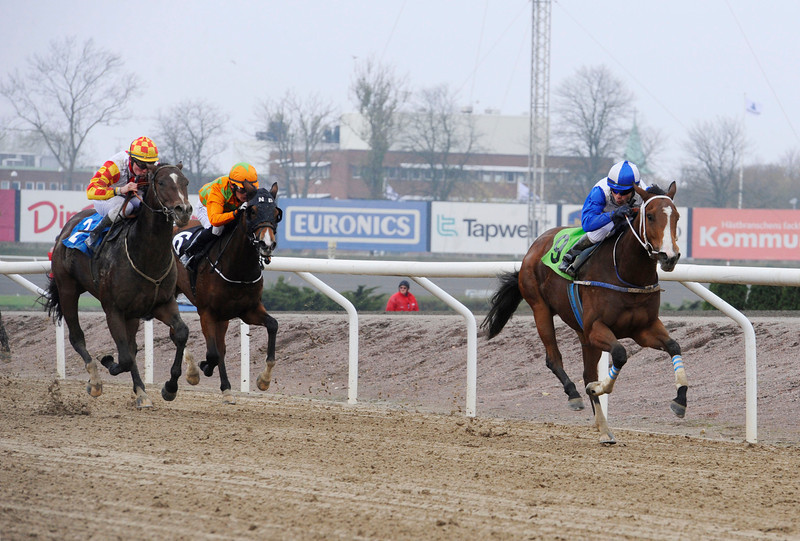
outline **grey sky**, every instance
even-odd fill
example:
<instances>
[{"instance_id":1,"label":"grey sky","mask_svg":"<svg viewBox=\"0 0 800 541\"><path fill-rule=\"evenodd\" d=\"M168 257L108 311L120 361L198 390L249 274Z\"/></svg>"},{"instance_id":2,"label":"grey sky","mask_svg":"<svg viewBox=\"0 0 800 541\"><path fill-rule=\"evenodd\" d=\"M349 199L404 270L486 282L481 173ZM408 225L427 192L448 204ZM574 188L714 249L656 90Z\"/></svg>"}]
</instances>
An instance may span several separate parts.
<instances>
[{"instance_id":1,"label":"grey sky","mask_svg":"<svg viewBox=\"0 0 800 541\"><path fill-rule=\"evenodd\" d=\"M290 88L303 95L314 92L325 95L344 112L352 110L349 87L355 64L371 56L395 67L415 89L446 83L478 111L490 108L509 114L527 113L530 99L530 5L528 0L398 0L393 2L370 0L213 1L203 0L141 3L77 0L69 2L0 0L0 76L23 66L28 55L44 52L50 39L74 34L81 40L92 37L99 46L122 55L126 68L140 75L146 87L132 106L138 116L120 126L96 131L86 154L92 162L101 162L139 135L152 133L155 114L185 99L209 99L231 115L230 139L246 139L254 133L253 111L260 97L279 97ZM666 151L657 165L660 174L677 176L686 131L697 122L728 115L743 120L753 149L747 161L776 161L789 149L800 149L800 101L796 97L800 84L798 65L800 2L725 0L606 0L554 0L552 7L551 90L581 66L605 64L635 92L639 119L668 136ZM744 116L744 96L762 104L763 114ZM0 104L0 116L8 117L12 111L4 99ZM220 159L222 166L247 156L231 156Z\"/></svg>"}]
</instances>

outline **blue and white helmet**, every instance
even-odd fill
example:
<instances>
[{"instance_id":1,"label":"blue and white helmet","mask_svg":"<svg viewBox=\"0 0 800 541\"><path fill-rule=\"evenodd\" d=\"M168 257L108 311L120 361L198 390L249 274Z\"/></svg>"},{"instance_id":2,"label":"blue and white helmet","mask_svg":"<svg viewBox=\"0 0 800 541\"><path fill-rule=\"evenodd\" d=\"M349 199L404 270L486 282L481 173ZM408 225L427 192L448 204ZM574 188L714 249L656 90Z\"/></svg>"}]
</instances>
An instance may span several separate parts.
<instances>
[{"instance_id":1,"label":"blue and white helmet","mask_svg":"<svg viewBox=\"0 0 800 541\"><path fill-rule=\"evenodd\" d=\"M636 185L638 186L640 182L640 175L637 166L631 162L627 161L622 161L613 165L610 170L607 179L607 183L610 188L617 191L626 191L631 189Z\"/></svg>"}]
</instances>

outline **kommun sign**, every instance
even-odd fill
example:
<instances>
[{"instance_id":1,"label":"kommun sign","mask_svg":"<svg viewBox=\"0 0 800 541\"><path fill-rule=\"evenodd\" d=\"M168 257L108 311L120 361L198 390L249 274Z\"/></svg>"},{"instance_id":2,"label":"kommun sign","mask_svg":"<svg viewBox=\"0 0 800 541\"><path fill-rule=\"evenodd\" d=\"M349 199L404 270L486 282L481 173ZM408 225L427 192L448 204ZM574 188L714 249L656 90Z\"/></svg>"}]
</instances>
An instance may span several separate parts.
<instances>
[{"instance_id":1,"label":"kommun sign","mask_svg":"<svg viewBox=\"0 0 800 541\"><path fill-rule=\"evenodd\" d=\"M743 210L696 208L692 212L693 225L692 256L696 259L755 260L773 260L793 261L800 260L800 212L792 210Z\"/></svg>"},{"instance_id":2,"label":"kommun sign","mask_svg":"<svg viewBox=\"0 0 800 541\"><path fill-rule=\"evenodd\" d=\"M431 234L431 251L441 253L507 254L512 255L524 254L528 248L529 228L528 224L527 205L513 204L489 204L433 202L431 208L433 223Z\"/></svg>"}]
</instances>

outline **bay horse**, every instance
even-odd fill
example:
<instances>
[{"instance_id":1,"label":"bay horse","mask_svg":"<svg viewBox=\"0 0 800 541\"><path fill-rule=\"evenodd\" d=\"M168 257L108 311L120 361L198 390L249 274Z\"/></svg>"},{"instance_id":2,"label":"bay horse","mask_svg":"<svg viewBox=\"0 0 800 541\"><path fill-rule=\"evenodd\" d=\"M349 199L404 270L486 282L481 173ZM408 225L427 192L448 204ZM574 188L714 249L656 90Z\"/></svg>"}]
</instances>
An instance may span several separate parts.
<instances>
[{"instance_id":1,"label":"bay horse","mask_svg":"<svg viewBox=\"0 0 800 541\"><path fill-rule=\"evenodd\" d=\"M282 211L277 205L278 184L274 182L270 190L256 189L246 183L248 207L226 226L222 234L213 240L206 253L196 266L196 282L192 284L193 277L179 261L180 252L188 245L192 232L197 229L197 221L193 220L185 227L177 228L173 243L174 255L178 269L176 293L183 293L197 309L206 343L206 358L199 366L207 378L213 375L214 367L219 367L220 386L225 404L235 404L225 364L226 343L225 336L231 319L239 317L244 323L266 327L268 337L266 366L257 379L257 387L263 391L269 389L272 370L275 364L275 345L278 323L266 310L261 300L263 285L262 268L268 263L277 245L277 227L282 218ZM187 354L186 358L188 365L186 379L192 385L199 383L199 373L192 357Z\"/></svg>"},{"instance_id":2,"label":"bay horse","mask_svg":"<svg viewBox=\"0 0 800 541\"><path fill-rule=\"evenodd\" d=\"M636 216L624 222L622 231L605 239L581 268L574 283L543 262L545 255L556 268L565 247L559 235L563 227L548 230L535 240L523 260L519 271L500 275L501 284L491 300L491 308L481 326L488 329L488 339L496 336L512 316L521 301L526 300L533 312L537 330L546 351L546 365L559 379L568 398L569 407L574 410L584 409L583 400L565 371L556 339L553 317L557 315L576 332L582 347L583 365L583 380L594 411L594 419L603 443L616 443L600 405L599 396L612 392L616 378L627 360L627 352L618 339L631 338L641 346L666 351L672 358L677 394L670 407L678 417L685 417L687 382L679 344L671 338L658 316L660 304L657 263L667 272L673 270L680 256L677 240L678 212L673 201L677 186L673 181L666 193L655 185L647 191L639 187L635 187L643 202ZM598 378L598 362L603 351L610 352L612 364L602 382Z\"/></svg>"},{"instance_id":3,"label":"bay horse","mask_svg":"<svg viewBox=\"0 0 800 541\"><path fill-rule=\"evenodd\" d=\"M114 362L113 355L106 355L99 361L113 375L130 371L137 408L153 407L136 365L136 335L141 318L154 317L170 327L170 337L177 349L172 369L180 374L182 356L188 337L188 327L181 319L174 293L177 272L170 250L173 223L185 224L191 216L192 208L187 195L188 180L182 171L182 164L174 165L162 163L148 165L147 177L138 181L142 202L134 219L123 220L111 229L93 256L63 243L91 222L95 211L88 208L71 217L57 237L52 256L52 273L45 296L45 308L55 321L66 320L70 343L82 358L90 377L86 391L95 398L102 394L102 385L96 363L87 351L84 333L79 323L78 300L84 291L99 299L105 314L108 327L118 352L118 363Z\"/></svg>"}]
</instances>

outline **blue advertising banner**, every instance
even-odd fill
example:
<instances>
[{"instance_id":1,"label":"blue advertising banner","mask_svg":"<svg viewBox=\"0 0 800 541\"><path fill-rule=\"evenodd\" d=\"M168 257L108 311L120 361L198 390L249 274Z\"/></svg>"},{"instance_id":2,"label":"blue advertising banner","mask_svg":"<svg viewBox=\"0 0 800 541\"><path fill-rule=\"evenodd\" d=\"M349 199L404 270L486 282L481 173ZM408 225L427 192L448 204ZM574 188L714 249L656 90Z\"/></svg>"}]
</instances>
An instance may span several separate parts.
<instances>
[{"instance_id":1,"label":"blue advertising banner","mask_svg":"<svg viewBox=\"0 0 800 541\"><path fill-rule=\"evenodd\" d=\"M406 202L355 200L281 199L280 204L284 211L284 220L279 228L278 249L327 249L330 242L336 242L337 249L423 252L428 250L428 202Z\"/></svg>"}]
</instances>

